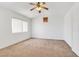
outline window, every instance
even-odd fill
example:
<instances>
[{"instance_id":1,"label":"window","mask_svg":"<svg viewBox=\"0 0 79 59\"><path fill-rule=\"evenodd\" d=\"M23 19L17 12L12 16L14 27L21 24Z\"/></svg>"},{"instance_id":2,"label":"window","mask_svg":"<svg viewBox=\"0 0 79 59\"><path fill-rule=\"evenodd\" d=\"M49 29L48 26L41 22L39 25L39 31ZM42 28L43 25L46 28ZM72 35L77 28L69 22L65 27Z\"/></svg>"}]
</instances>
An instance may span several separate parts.
<instances>
[{"instance_id":1,"label":"window","mask_svg":"<svg viewBox=\"0 0 79 59\"><path fill-rule=\"evenodd\" d=\"M16 33L23 32L27 32L28 30L28 23L25 21L20 20L15 18L12 18L12 33Z\"/></svg>"},{"instance_id":2,"label":"window","mask_svg":"<svg viewBox=\"0 0 79 59\"><path fill-rule=\"evenodd\" d=\"M29 24L23 21L23 32L27 32L29 30L27 28L29 27L27 25Z\"/></svg>"}]
</instances>

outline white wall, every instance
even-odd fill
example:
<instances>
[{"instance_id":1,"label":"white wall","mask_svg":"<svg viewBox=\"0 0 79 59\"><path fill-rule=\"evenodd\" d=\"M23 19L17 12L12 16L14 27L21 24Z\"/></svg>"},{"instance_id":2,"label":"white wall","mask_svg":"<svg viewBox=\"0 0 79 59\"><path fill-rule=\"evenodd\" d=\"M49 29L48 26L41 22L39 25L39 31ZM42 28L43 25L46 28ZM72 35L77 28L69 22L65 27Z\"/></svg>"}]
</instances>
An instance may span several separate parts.
<instances>
[{"instance_id":1,"label":"white wall","mask_svg":"<svg viewBox=\"0 0 79 59\"><path fill-rule=\"evenodd\" d=\"M31 20L28 18L20 14L7 9L0 7L0 48L3 48L13 44L21 41L27 39L31 37ZM28 22L29 26L28 24L29 29L27 30L30 30L26 33L22 33L12 34L11 20L13 16L14 17L15 17L23 20Z\"/></svg>"},{"instance_id":2,"label":"white wall","mask_svg":"<svg viewBox=\"0 0 79 59\"><path fill-rule=\"evenodd\" d=\"M39 17L36 18L32 20L32 37L39 38L53 39L57 39L62 40L63 38L63 34L64 30L63 32L64 26L64 21L62 16L62 18L58 15L53 15L53 10L49 10L48 12L50 13L46 14L40 14ZM45 15L48 16L48 23L43 23L43 18ZM42 13L43 13L43 12L42 11ZM47 12L46 11L46 13L47 13Z\"/></svg>"},{"instance_id":3,"label":"white wall","mask_svg":"<svg viewBox=\"0 0 79 59\"><path fill-rule=\"evenodd\" d=\"M72 24L73 24L71 11L72 7L66 15L65 14L64 21L64 39L72 48L72 41L73 33L72 30L73 32L72 27L73 29Z\"/></svg>"},{"instance_id":4,"label":"white wall","mask_svg":"<svg viewBox=\"0 0 79 59\"><path fill-rule=\"evenodd\" d=\"M79 57L79 3L77 3L73 11L73 48L74 52L76 52Z\"/></svg>"},{"instance_id":5,"label":"white wall","mask_svg":"<svg viewBox=\"0 0 79 59\"><path fill-rule=\"evenodd\" d=\"M64 17L65 15L71 7L71 5L72 7L74 3L69 2L71 3L67 2L69 3L65 2L59 2L61 3L55 2L50 2L52 3L48 2L47 5L48 9L49 8L48 12L47 10L42 10L42 13L41 14L37 13L38 14L37 18L33 19L32 22L32 37L40 38L53 39L57 39L61 40L65 38L63 38L64 36ZM48 16L48 23L46 24L43 23L43 18L44 16Z\"/></svg>"},{"instance_id":6,"label":"white wall","mask_svg":"<svg viewBox=\"0 0 79 59\"><path fill-rule=\"evenodd\" d=\"M65 31L64 30L65 34L64 32L65 36L64 38L65 40L71 47L74 52L79 56L79 3L75 3L75 4L71 10L67 13L65 17L65 21L64 25L65 25L64 29Z\"/></svg>"}]
</instances>

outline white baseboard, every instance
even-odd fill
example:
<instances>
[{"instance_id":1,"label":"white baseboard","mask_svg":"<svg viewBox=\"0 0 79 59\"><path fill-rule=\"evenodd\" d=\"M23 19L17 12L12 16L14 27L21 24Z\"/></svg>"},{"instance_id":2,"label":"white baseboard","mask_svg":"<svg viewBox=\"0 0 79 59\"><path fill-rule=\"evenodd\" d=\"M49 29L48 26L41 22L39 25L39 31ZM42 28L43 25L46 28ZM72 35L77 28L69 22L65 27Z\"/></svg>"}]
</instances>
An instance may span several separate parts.
<instances>
[{"instance_id":1,"label":"white baseboard","mask_svg":"<svg viewBox=\"0 0 79 59\"><path fill-rule=\"evenodd\" d=\"M79 51L76 49L72 48L72 51L75 53L77 53L75 54L79 56Z\"/></svg>"},{"instance_id":2,"label":"white baseboard","mask_svg":"<svg viewBox=\"0 0 79 59\"><path fill-rule=\"evenodd\" d=\"M56 38L58 39L54 38L44 38L32 37L34 39L47 39L58 40L62 40L64 39L60 39Z\"/></svg>"},{"instance_id":3,"label":"white baseboard","mask_svg":"<svg viewBox=\"0 0 79 59\"><path fill-rule=\"evenodd\" d=\"M44 39L50 39L61 40L65 40L63 38L57 37L38 37L32 36L32 38Z\"/></svg>"},{"instance_id":4,"label":"white baseboard","mask_svg":"<svg viewBox=\"0 0 79 59\"><path fill-rule=\"evenodd\" d=\"M65 41L71 48L74 53L78 56L79 56L79 51L78 50L73 48L69 42L65 40Z\"/></svg>"},{"instance_id":5,"label":"white baseboard","mask_svg":"<svg viewBox=\"0 0 79 59\"><path fill-rule=\"evenodd\" d=\"M66 40L63 40L69 45L72 49L72 45Z\"/></svg>"}]
</instances>

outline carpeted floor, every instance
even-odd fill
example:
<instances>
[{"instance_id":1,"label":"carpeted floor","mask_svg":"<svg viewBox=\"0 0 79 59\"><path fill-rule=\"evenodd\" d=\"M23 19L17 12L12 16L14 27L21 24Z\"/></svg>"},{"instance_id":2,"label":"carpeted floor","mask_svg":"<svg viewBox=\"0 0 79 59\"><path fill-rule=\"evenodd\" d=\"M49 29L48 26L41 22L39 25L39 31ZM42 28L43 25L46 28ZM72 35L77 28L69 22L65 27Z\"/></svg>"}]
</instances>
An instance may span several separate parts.
<instances>
[{"instance_id":1,"label":"carpeted floor","mask_svg":"<svg viewBox=\"0 0 79 59\"><path fill-rule=\"evenodd\" d=\"M30 40L26 40L17 44L10 46L6 48L0 50L0 56L3 56L10 57L8 56L13 57L19 57L17 56L21 57L25 56L25 57L29 56L27 57L76 57L77 55L76 54L72 52L71 48L67 45L65 41L61 40L54 40L48 39L50 40L42 39L28 39Z\"/></svg>"}]
</instances>

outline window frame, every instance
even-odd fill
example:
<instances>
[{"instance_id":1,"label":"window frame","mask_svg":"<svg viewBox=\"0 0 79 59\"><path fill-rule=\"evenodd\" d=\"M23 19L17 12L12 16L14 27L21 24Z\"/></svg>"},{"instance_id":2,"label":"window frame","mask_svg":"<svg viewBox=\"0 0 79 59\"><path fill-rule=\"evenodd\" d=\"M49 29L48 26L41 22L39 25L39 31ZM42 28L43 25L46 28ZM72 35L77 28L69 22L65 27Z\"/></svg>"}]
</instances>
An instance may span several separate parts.
<instances>
[{"instance_id":1,"label":"window frame","mask_svg":"<svg viewBox=\"0 0 79 59\"><path fill-rule=\"evenodd\" d=\"M12 31L10 31L15 34L15 33L27 33L28 32L28 22L18 18L13 17L11 20L12 23L11 24ZM21 29L20 30L22 30L20 32L18 31L18 28L19 26L18 25L16 26L17 27L17 30L16 30L15 31L13 30L13 19L20 20L21 21L21 27L20 27ZM23 22L26 23L27 25L26 25L27 26L26 29L23 29L24 26L23 26ZM26 31L23 31L23 30L26 30ZM16 22L19 23L19 22ZM18 26L18 27L17 27Z\"/></svg>"}]
</instances>

